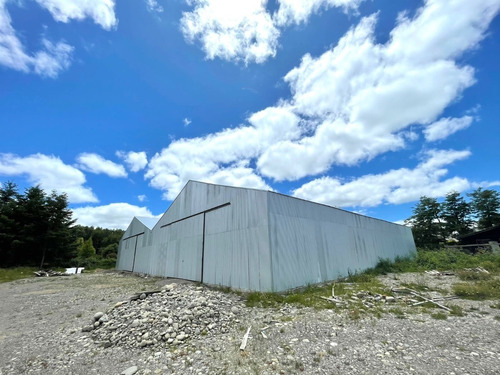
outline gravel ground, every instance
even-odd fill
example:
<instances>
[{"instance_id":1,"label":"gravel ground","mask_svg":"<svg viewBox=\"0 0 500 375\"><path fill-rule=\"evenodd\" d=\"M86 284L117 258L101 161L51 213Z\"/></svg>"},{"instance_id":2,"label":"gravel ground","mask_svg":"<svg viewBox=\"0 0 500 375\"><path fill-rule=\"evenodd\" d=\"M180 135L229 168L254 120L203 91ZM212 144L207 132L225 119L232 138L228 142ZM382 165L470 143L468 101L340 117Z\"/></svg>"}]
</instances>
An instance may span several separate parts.
<instances>
[{"instance_id":1,"label":"gravel ground","mask_svg":"<svg viewBox=\"0 0 500 375\"><path fill-rule=\"evenodd\" d=\"M444 302L449 306L458 305L464 310L465 316L437 314L443 310L408 306L402 299L392 303L380 302L376 313L343 309L319 310L285 305L278 309L247 308L239 296L177 280L146 278L112 272L63 277L25 279L0 285L0 374L201 374L498 374L500 367L500 319L499 301L480 301L453 300ZM386 275L380 279L389 288L406 282L439 290L443 294L449 293L456 279L453 275L440 278L419 274ZM162 291L133 301L128 300L133 294L153 290ZM252 327L246 350L238 350L248 326ZM438 295L430 290L428 296Z\"/></svg>"}]
</instances>

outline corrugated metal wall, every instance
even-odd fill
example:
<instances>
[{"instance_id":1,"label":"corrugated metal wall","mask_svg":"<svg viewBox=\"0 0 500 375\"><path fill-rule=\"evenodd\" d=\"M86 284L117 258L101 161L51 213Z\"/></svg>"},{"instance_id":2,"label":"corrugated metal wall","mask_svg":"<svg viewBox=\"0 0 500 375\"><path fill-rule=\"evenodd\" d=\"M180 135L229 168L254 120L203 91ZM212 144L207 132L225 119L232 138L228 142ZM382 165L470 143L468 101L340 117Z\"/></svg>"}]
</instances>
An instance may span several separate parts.
<instances>
[{"instance_id":1,"label":"corrugated metal wall","mask_svg":"<svg viewBox=\"0 0 500 375\"><path fill-rule=\"evenodd\" d=\"M280 291L308 284L331 280L375 265L379 258L393 259L398 255L406 255L415 250L411 229L402 226L275 193L257 190L222 186L190 181L151 231L138 220L134 219L120 242L117 268L154 275L187 279L246 290L271 291Z\"/></svg>"},{"instance_id":2,"label":"corrugated metal wall","mask_svg":"<svg viewBox=\"0 0 500 375\"><path fill-rule=\"evenodd\" d=\"M125 232L119 244L119 247L117 261L117 269L137 272L135 265L137 249L142 248L142 242L139 238L149 235L150 231L145 225L136 218L134 218Z\"/></svg>"},{"instance_id":3,"label":"corrugated metal wall","mask_svg":"<svg viewBox=\"0 0 500 375\"><path fill-rule=\"evenodd\" d=\"M273 290L280 291L301 286L335 279L376 265L380 258L393 259L397 256L405 256L416 250L410 228L314 203L270 192L268 204L269 210L270 236L272 258Z\"/></svg>"},{"instance_id":4,"label":"corrugated metal wall","mask_svg":"<svg viewBox=\"0 0 500 375\"><path fill-rule=\"evenodd\" d=\"M216 285L228 285L236 288L250 290L271 290L271 272L267 215L267 192L249 189L233 188L190 181L175 200L151 232L145 231L144 240L138 239L137 249L135 257L134 271L153 275L179 278L203 282ZM129 253L127 240L121 242L120 251L127 255L120 255L117 268L126 269Z\"/></svg>"}]
</instances>

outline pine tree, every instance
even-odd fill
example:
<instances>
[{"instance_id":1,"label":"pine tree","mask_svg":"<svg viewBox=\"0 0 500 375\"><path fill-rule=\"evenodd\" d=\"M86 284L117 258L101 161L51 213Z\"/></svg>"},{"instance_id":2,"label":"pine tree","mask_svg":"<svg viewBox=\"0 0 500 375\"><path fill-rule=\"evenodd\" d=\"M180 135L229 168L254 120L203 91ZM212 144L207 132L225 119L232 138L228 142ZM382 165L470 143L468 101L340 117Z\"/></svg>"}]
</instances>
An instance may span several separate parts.
<instances>
[{"instance_id":1,"label":"pine tree","mask_svg":"<svg viewBox=\"0 0 500 375\"><path fill-rule=\"evenodd\" d=\"M433 198L422 196L418 204L413 209L413 215L406 222L411 225L414 238L417 247L433 249L438 248L441 241L443 241L443 226L440 220L441 212L440 205L435 198Z\"/></svg>"},{"instance_id":2,"label":"pine tree","mask_svg":"<svg viewBox=\"0 0 500 375\"><path fill-rule=\"evenodd\" d=\"M481 187L469 194L471 198L471 205L474 213L477 217L478 221L478 229L486 229L500 224L500 194L494 190L483 190Z\"/></svg>"},{"instance_id":3,"label":"pine tree","mask_svg":"<svg viewBox=\"0 0 500 375\"><path fill-rule=\"evenodd\" d=\"M470 218L471 210L470 206L460 194L459 192L453 191L446 195L445 201L441 203L441 217L444 223L445 236L456 238L471 231L472 221Z\"/></svg>"}]
</instances>

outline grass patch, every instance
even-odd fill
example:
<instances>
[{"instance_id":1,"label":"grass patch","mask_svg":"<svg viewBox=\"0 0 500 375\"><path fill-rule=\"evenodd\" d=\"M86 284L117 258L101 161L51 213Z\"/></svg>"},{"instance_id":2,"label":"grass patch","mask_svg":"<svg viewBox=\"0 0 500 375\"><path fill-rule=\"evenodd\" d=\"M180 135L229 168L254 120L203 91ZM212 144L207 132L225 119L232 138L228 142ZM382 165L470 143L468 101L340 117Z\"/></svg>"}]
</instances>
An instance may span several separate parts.
<instances>
[{"instance_id":1,"label":"grass patch","mask_svg":"<svg viewBox=\"0 0 500 375\"><path fill-rule=\"evenodd\" d=\"M393 263L386 259L381 259L375 267L366 271L365 273L376 275L380 275L390 273L417 272L422 272L435 269L440 271L451 270L457 271L467 268L483 267L491 273L500 273L500 255L489 253L468 254L457 250L448 249L444 250L418 250L414 256L410 257L398 257Z\"/></svg>"},{"instance_id":2,"label":"grass patch","mask_svg":"<svg viewBox=\"0 0 500 375\"><path fill-rule=\"evenodd\" d=\"M38 268L34 267L18 267L14 268L0 268L0 283L11 282L20 279L33 277L33 272L38 271Z\"/></svg>"},{"instance_id":3,"label":"grass patch","mask_svg":"<svg viewBox=\"0 0 500 375\"><path fill-rule=\"evenodd\" d=\"M461 270L457 272L457 276L462 280L467 281L483 281L492 279L494 277L489 273L481 272L469 271L465 270Z\"/></svg>"},{"instance_id":4,"label":"grass patch","mask_svg":"<svg viewBox=\"0 0 500 375\"><path fill-rule=\"evenodd\" d=\"M429 315L431 316L431 317L437 320L446 320L448 316L446 313L442 312L437 312Z\"/></svg>"},{"instance_id":5,"label":"grass patch","mask_svg":"<svg viewBox=\"0 0 500 375\"><path fill-rule=\"evenodd\" d=\"M389 312L394 314L397 318L402 319L404 319L406 317L404 312L401 308L397 307L395 307L390 309L389 308Z\"/></svg>"},{"instance_id":6,"label":"grass patch","mask_svg":"<svg viewBox=\"0 0 500 375\"><path fill-rule=\"evenodd\" d=\"M479 300L496 299L500 299L500 279L489 279L491 280L479 281L472 283L459 283L455 284L453 288L456 295L467 299Z\"/></svg>"},{"instance_id":7,"label":"grass patch","mask_svg":"<svg viewBox=\"0 0 500 375\"><path fill-rule=\"evenodd\" d=\"M457 305L454 305L450 307L450 315L451 315L462 317L466 315L461 307Z\"/></svg>"},{"instance_id":8,"label":"grass patch","mask_svg":"<svg viewBox=\"0 0 500 375\"><path fill-rule=\"evenodd\" d=\"M328 309L335 308L337 305L319 298L331 296L332 290L332 285L334 288L335 296L340 296L349 298L362 290L367 292L378 293L386 293L383 285L378 281L374 275L368 274L354 274L338 282L321 285L310 286L284 293L271 293L253 292L246 294L246 305L249 307L261 307L268 308L279 307L284 304L288 304L306 307L313 307L319 309Z\"/></svg>"},{"instance_id":9,"label":"grass patch","mask_svg":"<svg viewBox=\"0 0 500 375\"><path fill-rule=\"evenodd\" d=\"M500 274L500 255L491 253L469 254L457 250L448 249L444 250L419 250L413 257L398 258L393 262L386 259L380 259L376 266L361 273L354 273L343 279L333 284L315 285L284 293L266 293L256 292L245 294L247 307L279 307L284 304L289 304L307 307L321 308L336 308L335 304L318 298L331 296L332 285L334 286L335 296L340 296L348 299L360 291L364 291L382 294L388 294L383 285L377 280L377 276L389 273L420 272L436 269L442 271L449 270L460 271L459 276L468 281L475 281L472 286L468 284L456 284L455 293L460 296L473 299L486 299L499 298L500 289L494 275ZM483 267L491 273L479 275L478 273L463 271L464 268ZM428 287L422 284L405 284L404 286L421 292L428 291Z\"/></svg>"}]
</instances>

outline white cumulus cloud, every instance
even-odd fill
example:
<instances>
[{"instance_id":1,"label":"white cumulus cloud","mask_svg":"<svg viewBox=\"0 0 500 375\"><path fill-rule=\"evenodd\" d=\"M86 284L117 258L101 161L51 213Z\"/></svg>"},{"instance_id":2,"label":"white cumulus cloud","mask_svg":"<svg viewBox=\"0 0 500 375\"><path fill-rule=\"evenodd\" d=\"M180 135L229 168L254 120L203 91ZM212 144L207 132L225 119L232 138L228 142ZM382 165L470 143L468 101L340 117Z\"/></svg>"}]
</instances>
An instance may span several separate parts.
<instances>
[{"instance_id":1,"label":"white cumulus cloud","mask_svg":"<svg viewBox=\"0 0 500 375\"><path fill-rule=\"evenodd\" d=\"M58 157L41 154L36 154L23 157L13 154L0 154L0 175L9 176L27 176L28 181L33 184L39 185L45 190L49 192L55 190L59 193L66 193L68 196L68 200L72 203L97 202L98 200L91 188L84 186L86 181L85 176L81 171L69 165L64 164Z\"/></svg>"},{"instance_id":2,"label":"white cumulus cloud","mask_svg":"<svg viewBox=\"0 0 500 375\"><path fill-rule=\"evenodd\" d=\"M160 152L153 156L148 166L146 177L151 179L151 186L165 191L166 199L173 199L189 179L210 182L215 182L255 188L269 188L262 178L255 173L252 168L248 166L248 160L261 154L265 148L282 139L295 139L300 136L299 119L287 107L271 107L252 115L249 119L249 125L226 130L204 137L176 140Z\"/></svg>"},{"instance_id":3,"label":"white cumulus cloud","mask_svg":"<svg viewBox=\"0 0 500 375\"><path fill-rule=\"evenodd\" d=\"M267 0L247 0L243 1L225 0L189 0L188 3L194 7L193 11L184 13L181 20L181 29L186 39L190 42L200 41L207 59L219 58L230 61L238 61L262 63L270 57L275 56L278 43L279 31L275 26L270 15L266 9Z\"/></svg>"},{"instance_id":4,"label":"white cumulus cloud","mask_svg":"<svg viewBox=\"0 0 500 375\"><path fill-rule=\"evenodd\" d=\"M129 151L131 152L117 151L116 155L124 160L128 167L132 172L137 172L145 168L148 162L146 152L143 151L139 152Z\"/></svg>"},{"instance_id":5,"label":"white cumulus cloud","mask_svg":"<svg viewBox=\"0 0 500 375\"><path fill-rule=\"evenodd\" d=\"M311 14L317 13L322 9L327 9L333 7L341 7L346 12L350 10L356 10L364 0L278 0L279 5L279 9L274 15L274 19L277 24L281 26L287 25L292 23L299 24L307 21Z\"/></svg>"},{"instance_id":6,"label":"white cumulus cloud","mask_svg":"<svg viewBox=\"0 0 500 375\"><path fill-rule=\"evenodd\" d=\"M423 132L427 141L434 141L444 139L450 135L458 131L466 128L470 126L475 119L471 116L464 116L460 118L443 118L426 126Z\"/></svg>"},{"instance_id":7,"label":"white cumulus cloud","mask_svg":"<svg viewBox=\"0 0 500 375\"><path fill-rule=\"evenodd\" d=\"M199 41L207 59L220 58L224 60L237 62L242 61L246 64L253 62L261 63L276 55L281 28L294 23L299 24L307 21L311 14L333 7L340 7L346 12L350 10L356 10L363 0L278 0L279 8L272 16L268 8L268 0L247 0L243 1L225 0L185 0L194 10L183 13L181 20L181 29L187 41L192 42Z\"/></svg>"},{"instance_id":8,"label":"white cumulus cloud","mask_svg":"<svg viewBox=\"0 0 500 375\"><path fill-rule=\"evenodd\" d=\"M81 169L92 173L99 174L105 174L111 177L127 177L127 174L123 166L106 159L99 155L94 153L83 153L77 156L77 166Z\"/></svg>"},{"instance_id":9,"label":"white cumulus cloud","mask_svg":"<svg viewBox=\"0 0 500 375\"><path fill-rule=\"evenodd\" d=\"M76 224L87 226L102 227L112 229L126 229L134 216L148 217L155 218L155 217L147 207L141 207L125 203L111 203L111 204L100 206L91 206L81 207L73 209L73 217L77 219Z\"/></svg>"},{"instance_id":10,"label":"white cumulus cloud","mask_svg":"<svg viewBox=\"0 0 500 375\"><path fill-rule=\"evenodd\" d=\"M489 24L500 8L500 2L496 0L477 2L458 0L451 3L440 0L428 0L411 20L401 14L387 44L377 44L375 39L376 15L363 18L358 25L345 34L333 48L318 57L304 56L300 65L292 70L285 76L285 80L290 86L293 96L289 104L297 115L312 119L314 130L307 136L294 141L286 140L271 146L259 159L257 163L259 170L263 175L279 180L292 180L312 174L326 172L332 165L339 164L352 165L371 158L382 153L404 147L408 137L405 129L413 124L428 124L434 121L448 105L458 98L464 90L475 83L474 70L471 66L460 66L454 60L467 50L473 49L484 36ZM280 160L286 160L284 166Z\"/></svg>"},{"instance_id":11,"label":"white cumulus cloud","mask_svg":"<svg viewBox=\"0 0 500 375\"><path fill-rule=\"evenodd\" d=\"M461 151L451 150L431 150L426 152L424 160L413 169L405 168L391 170L384 173L367 175L347 181L332 177L321 177L305 184L292 192L294 196L334 206L347 207L367 207L376 206L384 203L399 204L418 200L421 196L440 197L451 191L464 191L475 185L466 179L458 177L444 178L449 171L444 167L456 161L469 157L471 153L466 150Z\"/></svg>"},{"instance_id":12,"label":"white cumulus cloud","mask_svg":"<svg viewBox=\"0 0 500 375\"><path fill-rule=\"evenodd\" d=\"M265 178L276 180L294 180L329 172L334 165L355 165L387 152L399 150L419 138L421 128L426 137L444 136L458 130L458 125L439 123L438 119L449 105L460 98L464 91L476 82L474 68L459 60L464 52L474 50L486 34L489 24L500 8L500 0L473 2L466 0L426 0L411 18L403 13L399 15L388 41L381 43L376 40L377 14L364 17L333 46L319 56L305 55L298 66L288 72L284 78L291 91L291 96L280 100L276 105L251 115L245 124L201 137L174 141L151 159L146 174L152 187L164 190L166 199L173 199L188 179L212 181L218 176L244 172L248 178L238 180L255 187L267 185ZM200 14L213 10L211 0L193 2ZM334 3L318 2L320 10ZM460 185L465 180L457 178L449 180ZM264 9L264 1L259 5Z\"/></svg>"}]
</instances>

